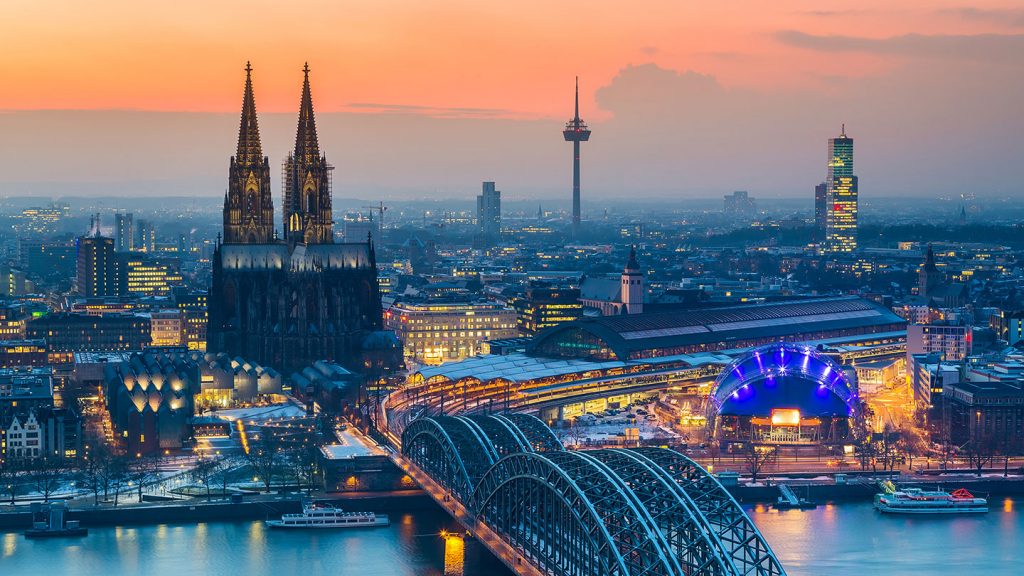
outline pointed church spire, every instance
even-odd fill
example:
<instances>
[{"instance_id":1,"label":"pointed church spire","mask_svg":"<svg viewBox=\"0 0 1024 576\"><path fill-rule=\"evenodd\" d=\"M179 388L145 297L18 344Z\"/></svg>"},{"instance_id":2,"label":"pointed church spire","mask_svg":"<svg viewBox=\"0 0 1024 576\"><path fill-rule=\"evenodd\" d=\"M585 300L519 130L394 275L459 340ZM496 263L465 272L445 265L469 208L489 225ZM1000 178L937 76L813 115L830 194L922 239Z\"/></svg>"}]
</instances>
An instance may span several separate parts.
<instances>
[{"instance_id":1,"label":"pointed church spire","mask_svg":"<svg viewBox=\"0 0 1024 576\"><path fill-rule=\"evenodd\" d=\"M625 272L638 271L641 269L636 258L636 249L635 245L632 245L627 263L625 267Z\"/></svg>"},{"instance_id":2,"label":"pointed church spire","mask_svg":"<svg viewBox=\"0 0 1024 576\"><path fill-rule=\"evenodd\" d=\"M236 158L239 165L246 166L258 166L262 164L263 156L260 139L251 76L251 65L247 60L246 69L246 79L244 91L237 151Z\"/></svg>"},{"instance_id":3,"label":"pointed church spire","mask_svg":"<svg viewBox=\"0 0 1024 576\"><path fill-rule=\"evenodd\" d=\"M309 79L309 67L307 62L303 69L304 75L295 148L295 157L299 162L311 163L320 157Z\"/></svg>"},{"instance_id":4,"label":"pointed church spire","mask_svg":"<svg viewBox=\"0 0 1024 576\"><path fill-rule=\"evenodd\" d=\"M924 270L927 272L937 272L937 267L935 262L935 258L933 250L930 243L927 250L924 266Z\"/></svg>"}]
</instances>

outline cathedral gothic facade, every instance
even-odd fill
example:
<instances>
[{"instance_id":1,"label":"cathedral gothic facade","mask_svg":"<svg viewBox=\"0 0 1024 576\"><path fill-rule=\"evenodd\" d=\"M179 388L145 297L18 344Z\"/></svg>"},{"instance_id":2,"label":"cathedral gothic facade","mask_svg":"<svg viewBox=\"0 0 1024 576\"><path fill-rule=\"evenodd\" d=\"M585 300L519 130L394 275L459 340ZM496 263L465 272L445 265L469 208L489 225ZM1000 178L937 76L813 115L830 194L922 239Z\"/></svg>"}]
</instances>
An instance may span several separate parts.
<instances>
[{"instance_id":1,"label":"cathedral gothic facade","mask_svg":"<svg viewBox=\"0 0 1024 576\"><path fill-rule=\"evenodd\" d=\"M237 152L230 162L228 188L223 204L223 240L218 243L212 262L213 274L209 302L208 349L276 368L287 375L321 360L336 362L353 371L363 373L391 370L401 363L401 348L393 334L384 333L374 249L372 242L334 243L330 167L319 148L309 81L309 67L305 67L295 147L284 162L283 235L276 234L270 182L270 164L261 147L250 67L247 63Z\"/></svg>"}]
</instances>

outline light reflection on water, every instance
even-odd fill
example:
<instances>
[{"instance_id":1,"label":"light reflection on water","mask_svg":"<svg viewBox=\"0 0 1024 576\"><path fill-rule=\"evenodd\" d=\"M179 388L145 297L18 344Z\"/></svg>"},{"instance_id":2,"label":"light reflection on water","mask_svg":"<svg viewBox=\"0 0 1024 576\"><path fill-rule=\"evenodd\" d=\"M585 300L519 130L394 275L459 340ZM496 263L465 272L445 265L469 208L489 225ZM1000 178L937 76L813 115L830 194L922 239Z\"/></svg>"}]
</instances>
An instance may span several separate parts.
<instances>
[{"instance_id":1,"label":"light reflection on water","mask_svg":"<svg viewBox=\"0 0 1024 576\"><path fill-rule=\"evenodd\" d=\"M870 503L848 503L820 506L814 510L779 511L765 507L750 507L748 512L777 555L790 576L859 576L866 575L921 576L939 574L985 574L989 576L1019 573L1020 543L1024 535L1024 517L1019 510L1021 501L992 501L993 506L988 514L951 516L913 516L883 515L874 510Z\"/></svg>"},{"instance_id":2,"label":"light reflection on water","mask_svg":"<svg viewBox=\"0 0 1024 576\"><path fill-rule=\"evenodd\" d=\"M92 527L88 536L81 539L26 540L20 533L0 533L0 575L35 576L113 576L141 574L156 576L226 575L231 576L278 576L289 574L305 576L462 576L468 573L464 561L464 541L451 537L447 543L438 536L442 529L459 530L455 522L439 511L427 510L410 513L394 513L391 527L371 529L293 531L268 530L262 522L236 522L118 527ZM498 576L510 575L491 558L490 563L477 573Z\"/></svg>"},{"instance_id":3,"label":"light reflection on water","mask_svg":"<svg viewBox=\"0 0 1024 576\"><path fill-rule=\"evenodd\" d=\"M365 530L317 531L270 531L260 522L214 523L91 529L86 539L27 540L18 533L0 534L0 576L56 576L143 574L150 576L228 575L233 576L279 576L286 573L304 576L462 576L471 572L464 561L464 542L459 538L442 540L438 535L442 528L458 529L441 511L422 511L408 514L394 513L391 527ZM1021 500L993 500L992 510L987 515L947 517L882 516L867 503L829 504L810 511L777 511L764 505L747 509L791 576L888 576L931 576L935 574L983 574L990 576L1018 573L1024 530ZM478 574L507 576L507 572L489 567Z\"/></svg>"}]
</instances>

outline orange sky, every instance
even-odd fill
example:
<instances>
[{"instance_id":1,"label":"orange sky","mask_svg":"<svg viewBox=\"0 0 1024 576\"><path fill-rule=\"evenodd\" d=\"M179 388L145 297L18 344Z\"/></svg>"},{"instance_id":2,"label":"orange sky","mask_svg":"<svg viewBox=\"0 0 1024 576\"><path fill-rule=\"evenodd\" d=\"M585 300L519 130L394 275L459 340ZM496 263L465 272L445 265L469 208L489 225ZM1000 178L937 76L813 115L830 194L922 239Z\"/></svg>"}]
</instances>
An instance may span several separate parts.
<instances>
[{"instance_id":1,"label":"orange sky","mask_svg":"<svg viewBox=\"0 0 1024 576\"><path fill-rule=\"evenodd\" d=\"M880 74L900 64L898 55L851 51L813 51L779 41L778 34L788 31L881 39L909 34L938 35L1012 34L1023 31L1020 3L865 0L853 2L733 0L707 1L675 0L591 0L587 1L519 0L514 2L394 0L359 1L177 0L173 2L50 0L4 0L0 5L0 109L134 109L168 111L237 111L245 60L252 60L260 112L294 111L298 102L301 65L308 59L313 70L315 102L319 111L379 110L398 105L440 109L486 109L485 114L526 118L567 116L573 75L581 74L585 117L600 121L607 114L598 110L593 95L627 65L651 62L669 70L691 70L715 76L722 85L763 91L828 90L830 78ZM476 111L455 110L454 115L477 115Z\"/></svg>"}]
</instances>

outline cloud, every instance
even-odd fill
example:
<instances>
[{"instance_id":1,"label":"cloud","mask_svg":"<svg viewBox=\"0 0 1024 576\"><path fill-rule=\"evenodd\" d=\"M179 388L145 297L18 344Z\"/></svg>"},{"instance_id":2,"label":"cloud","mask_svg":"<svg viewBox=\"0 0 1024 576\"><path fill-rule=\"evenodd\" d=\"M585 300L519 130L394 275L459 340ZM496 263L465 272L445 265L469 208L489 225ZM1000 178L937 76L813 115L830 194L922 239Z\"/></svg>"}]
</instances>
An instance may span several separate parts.
<instances>
[{"instance_id":1,"label":"cloud","mask_svg":"<svg viewBox=\"0 0 1024 576\"><path fill-rule=\"evenodd\" d=\"M951 15L966 20L998 24L1010 27L1019 27L1024 26L1024 9L987 9L972 7L960 7L940 10L938 14L947 15Z\"/></svg>"},{"instance_id":2,"label":"cloud","mask_svg":"<svg viewBox=\"0 0 1024 576\"><path fill-rule=\"evenodd\" d=\"M504 118L519 115L514 111L506 109L490 108L456 107L441 107L400 104L355 102L346 104L346 108L357 112L388 114L412 114L443 118Z\"/></svg>"},{"instance_id":3,"label":"cloud","mask_svg":"<svg viewBox=\"0 0 1024 576\"><path fill-rule=\"evenodd\" d=\"M1023 63L1020 55L1024 53L1024 34L932 35L910 34L886 38L874 38L834 35L815 35L796 30L785 30L775 33L775 38L784 44L799 48L830 53L853 52L881 54L907 57L970 60L991 63L995 62L1019 66Z\"/></svg>"},{"instance_id":4,"label":"cloud","mask_svg":"<svg viewBox=\"0 0 1024 576\"><path fill-rule=\"evenodd\" d=\"M863 198L956 196L962 192L1024 196L1019 176L1020 134L1024 132L1024 117L1017 112L1024 97L1024 75L965 59L922 58L900 63L883 74L857 78L831 77L828 91L743 89L723 85L714 75L647 64L625 67L595 94L605 120L584 109L594 133L582 149L584 214L603 208L602 198L707 198L746 188L754 197L802 197L810 204L813 186L825 176L826 139L837 134L842 122L856 142L856 166ZM571 147L562 139L563 120L490 117L491 109L442 108L357 102L346 112L317 114L321 148L334 165L335 197L386 201L402 198L472 198L483 180L497 180L507 199L544 198L544 205L567 207L571 188ZM220 196L227 183L227 163L237 144L238 114L128 112L124 111L42 111L0 113L0 195L13 196L28 193L131 195L137 197ZM295 115L283 113L259 115L264 150L276 168L294 145ZM53 158L59 158L61 169L55 172Z\"/></svg>"}]
</instances>

